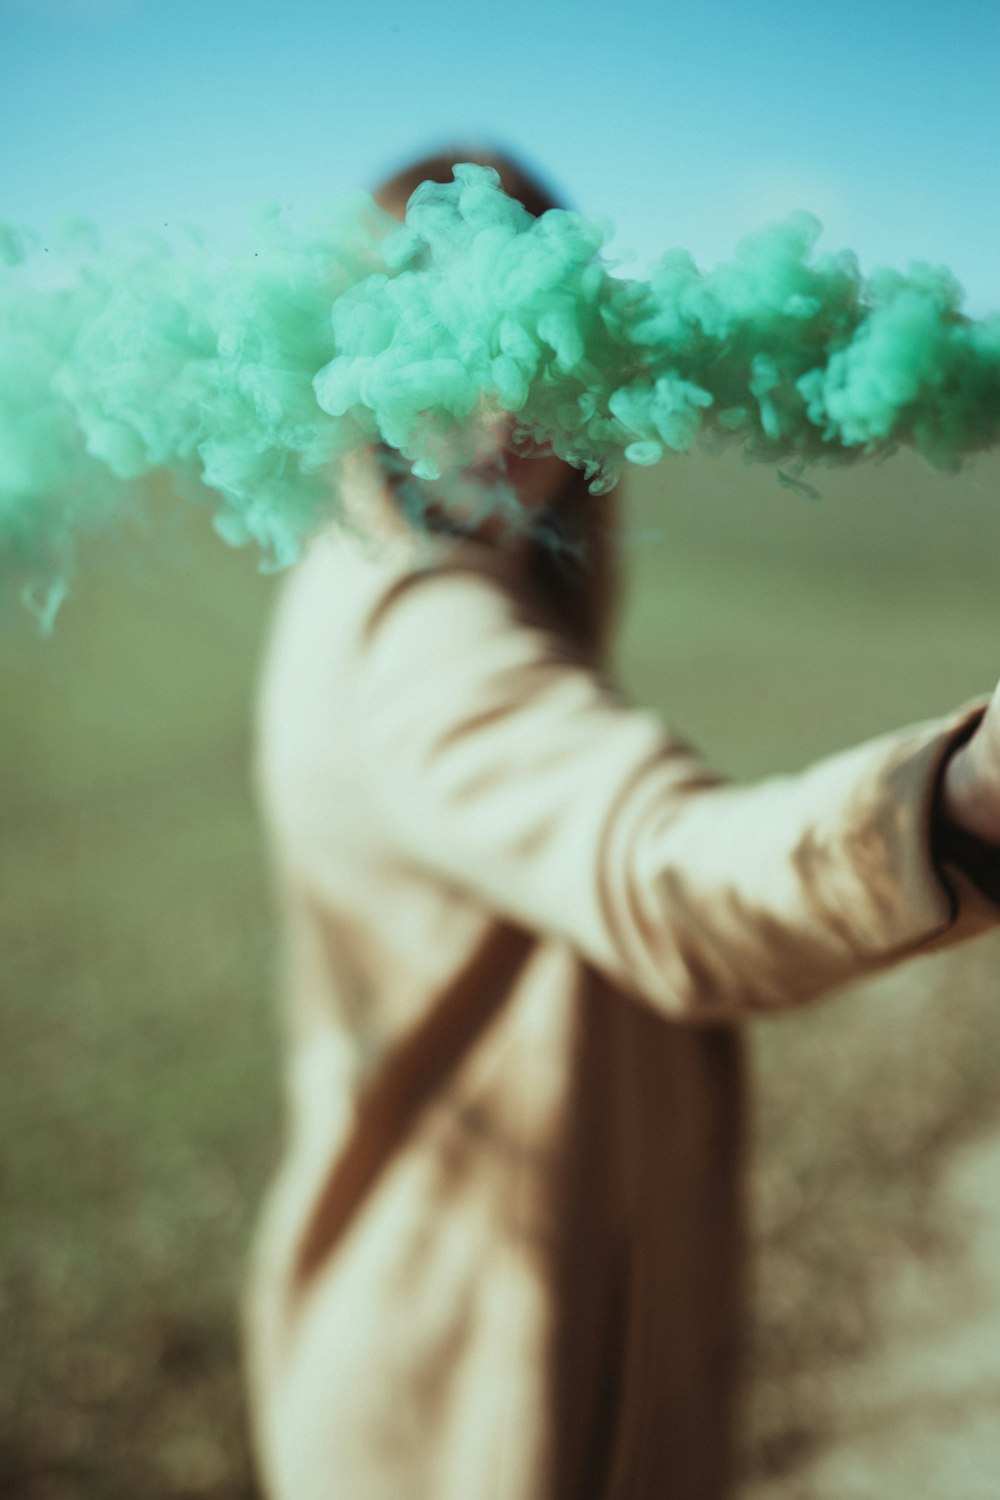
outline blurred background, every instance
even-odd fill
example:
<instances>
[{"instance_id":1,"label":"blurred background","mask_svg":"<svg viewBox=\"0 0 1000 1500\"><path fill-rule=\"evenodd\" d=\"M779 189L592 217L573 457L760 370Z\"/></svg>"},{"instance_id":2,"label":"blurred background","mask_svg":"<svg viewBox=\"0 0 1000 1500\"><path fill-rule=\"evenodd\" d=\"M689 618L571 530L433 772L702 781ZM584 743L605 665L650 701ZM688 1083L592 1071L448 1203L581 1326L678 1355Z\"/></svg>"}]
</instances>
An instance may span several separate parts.
<instances>
[{"instance_id":1,"label":"blurred background","mask_svg":"<svg viewBox=\"0 0 1000 1500\"><path fill-rule=\"evenodd\" d=\"M160 486L128 534L89 541L51 640L25 612L0 631L0 1338L0 1494L26 1500L249 1500L253 1495L240 1393L235 1298L260 1194L281 1145L272 911L249 774L254 681L278 581ZM973 0L928 15L891 0L810 12L788 2L535 7L517 0L492 13L444 0L414 7L130 0L0 0L0 218L55 232L63 216L84 213L108 231L188 221L236 242L259 201L278 201L293 219L459 134L514 149L582 210L612 219L620 274L640 276L664 249L683 244L705 265L727 256L739 235L798 207L819 214L827 249L851 244L864 267L946 262L966 286L974 315L1000 309L995 97L1000 11ZM756 1323L745 1492L749 1500L996 1500L1000 1458L1000 933L800 1012L754 1026ZM909 459L808 476L821 495L810 501L735 455L678 459L628 476L622 538L629 584L618 648L624 681L729 773L750 778L783 770L989 691L999 675L1000 463L982 458L952 477Z\"/></svg>"}]
</instances>

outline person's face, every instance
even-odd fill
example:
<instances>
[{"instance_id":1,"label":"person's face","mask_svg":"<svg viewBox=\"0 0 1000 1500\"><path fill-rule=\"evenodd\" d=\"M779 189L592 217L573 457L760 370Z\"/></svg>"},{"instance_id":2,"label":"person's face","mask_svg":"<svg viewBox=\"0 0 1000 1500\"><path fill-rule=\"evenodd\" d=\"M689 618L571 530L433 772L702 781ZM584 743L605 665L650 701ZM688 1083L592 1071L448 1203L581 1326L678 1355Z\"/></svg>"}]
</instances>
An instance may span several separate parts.
<instances>
[{"instance_id":1,"label":"person's face","mask_svg":"<svg viewBox=\"0 0 1000 1500\"><path fill-rule=\"evenodd\" d=\"M518 419L511 413L500 413L490 419L478 418L456 441L452 460L461 473L471 480L504 481L512 488L529 515L540 511L554 499L566 482L569 466L555 454L545 453L530 455L516 451L512 443L512 435ZM493 540L504 531L504 522L499 517L488 517L477 529L476 534ZM405 217L405 205L392 205L389 211L403 223ZM428 482L427 487L432 491L438 486ZM449 508L454 511L454 494Z\"/></svg>"},{"instance_id":2,"label":"person's face","mask_svg":"<svg viewBox=\"0 0 1000 1500\"><path fill-rule=\"evenodd\" d=\"M525 505L532 509L540 509L555 499L566 479L568 465L554 453L527 454L517 451L511 440L517 418L505 412L474 431L474 455L468 467L472 474L488 478L506 478Z\"/></svg>"},{"instance_id":3,"label":"person's face","mask_svg":"<svg viewBox=\"0 0 1000 1500\"><path fill-rule=\"evenodd\" d=\"M569 467L551 452L531 455L517 451L512 441L517 419L509 412L486 416L482 412L436 445L436 457L443 470L441 479L421 481L429 512L455 517L470 526L470 535L492 542L501 540L512 549L531 545L533 516L554 500L565 482Z\"/></svg>"}]
</instances>

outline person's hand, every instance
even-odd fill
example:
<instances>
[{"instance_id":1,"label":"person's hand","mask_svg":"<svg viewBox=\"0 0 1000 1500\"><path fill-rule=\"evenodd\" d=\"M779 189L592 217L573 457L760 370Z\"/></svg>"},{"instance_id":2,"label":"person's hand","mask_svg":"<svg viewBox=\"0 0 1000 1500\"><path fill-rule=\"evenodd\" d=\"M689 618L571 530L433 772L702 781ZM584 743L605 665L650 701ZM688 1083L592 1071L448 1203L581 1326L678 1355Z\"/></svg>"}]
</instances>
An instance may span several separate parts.
<instances>
[{"instance_id":1,"label":"person's hand","mask_svg":"<svg viewBox=\"0 0 1000 1500\"><path fill-rule=\"evenodd\" d=\"M983 717L970 738L951 755L942 778L940 811L944 818L956 828L1000 847L1000 685L997 686Z\"/></svg>"}]
</instances>

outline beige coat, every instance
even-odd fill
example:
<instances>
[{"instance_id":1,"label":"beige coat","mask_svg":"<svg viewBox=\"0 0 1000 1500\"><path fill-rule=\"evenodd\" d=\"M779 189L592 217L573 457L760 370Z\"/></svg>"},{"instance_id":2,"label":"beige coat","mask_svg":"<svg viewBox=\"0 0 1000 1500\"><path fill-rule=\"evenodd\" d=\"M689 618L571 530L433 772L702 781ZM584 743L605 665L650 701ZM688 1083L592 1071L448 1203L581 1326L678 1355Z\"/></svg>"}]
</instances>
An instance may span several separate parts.
<instances>
[{"instance_id":1,"label":"beige coat","mask_svg":"<svg viewBox=\"0 0 1000 1500\"><path fill-rule=\"evenodd\" d=\"M288 1141L257 1237L245 1302L252 1427L270 1500L720 1500L730 1492L743 1296L743 1088L740 1028L728 1024L811 1001L856 978L997 926L999 909L954 867L934 868L928 846L935 778L948 751L980 716L985 700L827 758L803 772L745 785L726 782L651 711L634 705L561 633L508 555L479 541L415 538L359 470L353 499L380 519L371 545L343 531L323 535L291 577L279 613L262 691L259 769L287 934Z\"/></svg>"}]
</instances>

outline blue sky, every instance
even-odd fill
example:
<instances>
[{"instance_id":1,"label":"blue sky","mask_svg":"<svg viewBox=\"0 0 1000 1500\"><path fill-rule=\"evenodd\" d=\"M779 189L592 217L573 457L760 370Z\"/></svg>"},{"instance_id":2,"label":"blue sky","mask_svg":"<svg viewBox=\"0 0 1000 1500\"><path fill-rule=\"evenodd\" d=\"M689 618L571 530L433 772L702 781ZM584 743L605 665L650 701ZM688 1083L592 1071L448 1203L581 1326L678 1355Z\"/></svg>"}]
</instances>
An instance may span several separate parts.
<instances>
[{"instance_id":1,"label":"blue sky","mask_svg":"<svg viewBox=\"0 0 1000 1500\"><path fill-rule=\"evenodd\" d=\"M969 291L971 312L1000 311L1000 191L997 80L1000 75L1000 4L995 0L957 0L949 7L904 0L839 0L825 6L785 0L619 1L511 0L492 8L449 0L326 0L239 0L0 0L0 217L51 232L64 214L83 213L110 230L186 220L231 237L260 200L278 200L297 213L372 183L411 154L463 134L489 137L534 161L577 208L610 216L617 230L611 253L636 252L622 273L639 275L661 251L683 244L705 265L726 256L739 235L796 207L810 208L825 222L824 246L854 246L865 268L920 259L950 265Z\"/></svg>"}]
</instances>

